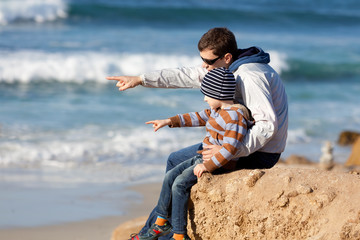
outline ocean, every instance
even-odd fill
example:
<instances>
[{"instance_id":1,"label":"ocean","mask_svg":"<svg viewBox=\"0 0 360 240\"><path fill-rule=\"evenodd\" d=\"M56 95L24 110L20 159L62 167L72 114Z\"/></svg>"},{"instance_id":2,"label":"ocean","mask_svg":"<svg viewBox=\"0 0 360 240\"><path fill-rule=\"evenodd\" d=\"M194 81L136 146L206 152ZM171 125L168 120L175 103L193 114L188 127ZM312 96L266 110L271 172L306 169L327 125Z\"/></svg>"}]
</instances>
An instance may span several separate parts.
<instances>
[{"instance_id":1,"label":"ocean","mask_svg":"<svg viewBox=\"0 0 360 240\"><path fill-rule=\"evenodd\" d=\"M258 46L271 55L270 65L279 72L285 85L289 102L289 135L283 159L292 154L303 155L315 162L319 160L324 142L329 141L333 144L335 161L343 163L352 149L335 144L340 132L346 130L360 131L360 2L355 0L293 0L256 1L244 0L183 0L179 1L135 0L0 0L0 135L0 228L52 224L120 214L127 210L121 199L136 199L140 201L142 197L123 189L132 184L161 181L167 157L171 152L201 141L204 135L204 128L178 129L162 129L156 133L145 122L191 111L197 111L207 107L198 89L155 89L140 87L121 92L115 87L115 82L106 80L106 76L136 75L158 69L200 65L201 61L196 43L205 32L214 27L227 27L234 32L240 48ZM51 203L59 206L56 211L51 208ZM56 212L49 215L49 208Z\"/></svg>"}]
</instances>

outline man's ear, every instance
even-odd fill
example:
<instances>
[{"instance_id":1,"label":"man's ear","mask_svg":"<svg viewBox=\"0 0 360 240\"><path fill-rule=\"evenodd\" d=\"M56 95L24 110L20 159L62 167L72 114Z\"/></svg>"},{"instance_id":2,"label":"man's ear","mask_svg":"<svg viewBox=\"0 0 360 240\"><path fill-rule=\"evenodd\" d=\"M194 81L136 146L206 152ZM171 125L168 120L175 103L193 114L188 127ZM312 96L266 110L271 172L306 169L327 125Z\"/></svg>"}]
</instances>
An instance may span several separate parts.
<instances>
[{"instance_id":1,"label":"man's ear","mask_svg":"<svg viewBox=\"0 0 360 240\"><path fill-rule=\"evenodd\" d=\"M230 64L232 60L232 56L233 57L231 53L227 53L224 55L224 59L226 63L226 64Z\"/></svg>"}]
</instances>

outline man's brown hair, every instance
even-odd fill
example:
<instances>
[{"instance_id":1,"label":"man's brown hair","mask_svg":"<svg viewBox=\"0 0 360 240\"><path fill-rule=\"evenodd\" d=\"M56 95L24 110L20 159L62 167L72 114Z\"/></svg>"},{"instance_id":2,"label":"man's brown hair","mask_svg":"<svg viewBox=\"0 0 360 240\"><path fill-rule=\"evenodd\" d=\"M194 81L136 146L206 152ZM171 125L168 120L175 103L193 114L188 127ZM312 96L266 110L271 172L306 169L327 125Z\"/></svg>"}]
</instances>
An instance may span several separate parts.
<instances>
[{"instance_id":1,"label":"man's brown hair","mask_svg":"<svg viewBox=\"0 0 360 240\"><path fill-rule=\"evenodd\" d=\"M233 57L233 59L236 58L238 48L234 34L229 30L228 29L223 27L224 28L213 28L211 29L202 36L198 43L198 49L200 52L206 49L208 49L212 50L214 55L219 56L223 56L227 53L231 53Z\"/></svg>"}]
</instances>

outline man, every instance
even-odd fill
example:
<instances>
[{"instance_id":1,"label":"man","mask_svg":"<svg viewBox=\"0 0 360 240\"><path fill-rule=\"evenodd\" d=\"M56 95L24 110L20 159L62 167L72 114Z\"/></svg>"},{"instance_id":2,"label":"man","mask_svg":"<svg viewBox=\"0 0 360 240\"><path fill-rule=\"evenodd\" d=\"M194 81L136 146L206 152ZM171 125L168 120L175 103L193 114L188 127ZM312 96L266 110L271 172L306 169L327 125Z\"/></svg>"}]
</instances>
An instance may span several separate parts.
<instances>
[{"instance_id":1,"label":"man","mask_svg":"<svg viewBox=\"0 0 360 240\"><path fill-rule=\"evenodd\" d=\"M288 106L285 88L278 74L268 64L270 60L269 54L265 53L262 49L255 47L244 49L238 49L234 34L226 28L213 28L203 35L198 43L198 47L203 63L201 67L166 69L149 73L134 77L126 76L110 77L106 79L118 81L116 85L121 91L141 85L147 87L174 88L199 88L201 82L207 71L221 67L229 69L235 76L237 85L235 96L236 101L244 105L250 110L255 123L244 138L237 154L238 159L237 166L245 169L270 168L276 164L286 145L288 122ZM183 161L194 156L201 147L200 143L172 153L169 157L166 172ZM208 161L220 150L219 146L213 145L207 147L202 153L204 162ZM156 218L152 212L140 235L146 232Z\"/></svg>"}]
</instances>

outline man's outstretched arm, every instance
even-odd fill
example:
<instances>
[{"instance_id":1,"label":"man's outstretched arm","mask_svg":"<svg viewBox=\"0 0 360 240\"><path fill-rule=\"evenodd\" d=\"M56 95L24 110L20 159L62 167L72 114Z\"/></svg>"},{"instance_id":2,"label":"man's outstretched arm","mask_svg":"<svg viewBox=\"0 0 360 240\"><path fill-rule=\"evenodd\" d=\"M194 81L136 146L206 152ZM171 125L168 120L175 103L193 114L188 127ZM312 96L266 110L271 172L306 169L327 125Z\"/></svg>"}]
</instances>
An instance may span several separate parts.
<instances>
[{"instance_id":1,"label":"man's outstretched arm","mask_svg":"<svg viewBox=\"0 0 360 240\"><path fill-rule=\"evenodd\" d=\"M139 76L119 76L107 77L108 80L113 80L118 81L116 85L120 91L122 91L141 85L145 87L156 88L199 88L203 78L207 72L205 68L199 67L185 67L181 68L164 69L143 74Z\"/></svg>"}]
</instances>

